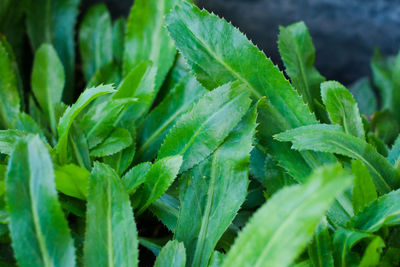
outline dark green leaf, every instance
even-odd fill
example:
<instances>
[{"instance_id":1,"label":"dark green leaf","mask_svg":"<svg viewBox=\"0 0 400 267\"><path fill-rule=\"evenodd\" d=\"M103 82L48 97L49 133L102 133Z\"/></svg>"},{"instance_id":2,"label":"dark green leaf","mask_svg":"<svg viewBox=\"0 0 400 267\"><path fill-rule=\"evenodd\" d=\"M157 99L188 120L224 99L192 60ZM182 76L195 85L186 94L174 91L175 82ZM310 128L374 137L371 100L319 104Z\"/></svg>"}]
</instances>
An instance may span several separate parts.
<instances>
[{"instance_id":1,"label":"dark green leaf","mask_svg":"<svg viewBox=\"0 0 400 267\"><path fill-rule=\"evenodd\" d=\"M316 226L336 196L350 185L352 177L345 172L337 165L333 165L315 171L305 184L286 187L272 196L267 203L262 206L253 216L239 235L231 249L228 253L224 262L223 266L287 266L291 264L311 239Z\"/></svg>"},{"instance_id":2,"label":"dark green leaf","mask_svg":"<svg viewBox=\"0 0 400 267\"><path fill-rule=\"evenodd\" d=\"M400 135L399 135L396 140L394 144L391 149L387 158L390 163L397 169L399 169L400 163Z\"/></svg>"},{"instance_id":3,"label":"dark green leaf","mask_svg":"<svg viewBox=\"0 0 400 267\"><path fill-rule=\"evenodd\" d=\"M154 266L155 267L185 267L186 259L185 246L184 248L183 244L175 240L171 241L170 241L161 249L160 253L156 259Z\"/></svg>"},{"instance_id":4,"label":"dark green leaf","mask_svg":"<svg viewBox=\"0 0 400 267\"><path fill-rule=\"evenodd\" d=\"M377 198L376 189L372 178L367 169L360 160L356 160L352 162L352 172L355 177L353 191L353 199L352 197L353 205L353 209L355 214L357 214L366 207L369 203Z\"/></svg>"},{"instance_id":5,"label":"dark green leaf","mask_svg":"<svg viewBox=\"0 0 400 267\"><path fill-rule=\"evenodd\" d=\"M51 129L53 134L56 134L57 128L57 123L55 113L55 104L61 101L65 80L64 68L57 55L57 53L50 44L42 44L36 52L34 62L31 80L31 84L34 95L42 110L46 115L49 121Z\"/></svg>"},{"instance_id":6,"label":"dark green leaf","mask_svg":"<svg viewBox=\"0 0 400 267\"><path fill-rule=\"evenodd\" d=\"M398 186L400 181L399 175L390 163L371 146L363 140L348 134L344 133L342 127L335 125L318 124L316 125L304 126L278 134L274 137L281 141L289 141L293 143L292 148L299 150L311 150L325 152L335 153L357 159L366 165L372 176L377 190L380 194L389 192Z\"/></svg>"},{"instance_id":7,"label":"dark green leaf","mask_svg":"<svg viewBox=\"0 0 400 267\"><path fill-rule=\"evenodd\" d=\"M66 80L66 84L63 97L68 103L72 101L74 80L75 54L74 39L75 34L74 30L78 13L78 7L81 1L79 0L36 0L34 1L30 1L26 11L27 18L26 22L28 35L33 49L35 51L44 43L51 43L57 52L59 57L65 68Z\"/></svg>"},{"instance_id":8,"label":"dark green leaf","mask_svg":"<svg viewBox=\"0 0 400 267\"><path fill-rule=\"evenodd\" d=\"M9 54L4 46L4 42L0 42L0 109L1 127L5 129L12 127L16 119L19 112L20 106L20 101L18 93L18 88L17 77L14 71L11 59Z\"/></svg>"},{"instance_id":9,"label":"dark green leaf","mask_svg":"<svg viewBox=\"0 0 400 267\"><path fill-rule=\"evenodd\" d=\"M87 87L93 87L98 86L102 84L113 84L118 85L120 82L122 78L121 77L121 73L120 67L116 62L112 61L101 68L95 73L87 84Z\"/></svg>"},{"instance_id":10,"label":"dark green leaf","mask_svg":"<svg viewBox=\"0 0 400 267\"><path fill-rule=\"evenodd\" d=\"M127 130L123 128L114 128L114 129L106 139L100 144L90 151L90 155L92 156L99 157L109 156L121 151L126 148L130 146L132 143L132 138L128 130Z\"/></svg>"},{"instance_id":11,"label":"dark green leaf","mask_svg":"<svg viewBox=\"0 0 400 267\"><path fill-rule=\"evenodd\" d=\"M172 41L169 36L164 24L164 16L169 13L170 9L183 0L136 0L131 10L128 20L126 28L123 72L125 76L142 61L152 61L157 68L157 72L155 82L155 94L157 93L163 81L174 61L176 49Z\"/></svg>"},{"instance_id":12,"label":"dark green leaf","mask_svg":"<svg viewBox=\"0 0 400 267\"><path fill-rule=\"evenodd\" d=\"M304 22L298 22L286 27L281 26L278 41L279 51L286 68L286 72L290 78L292 83L295 88L303 98L304 102L308 104L312 110L322 115L324 111L315 103L316 101L321 102L320 85L325 79L314 66L315 56L315 49L309 32Z\"/></svg>"},{"instance_id":13,"label":"dark green leaf","mask_svg":"<svg viewBox=\"0 0 400 267\"><path fill-rule=\"evenodd\" d=\"M158 154L158 158L175 155L182 155L184 160L181 169L183 171L190 169L211 154L213 150L219 146L228 135L231 130L237 125L247 110L250 104L249 95L243 86L237 83L229 83L218 88L204 95L186 114L182 115L166 136Z\"/></svg>"},{"instance_id":14,"label":"dark green leaf","mask_svg":"<svg viewBox=\"0 0 400 267\"><path fill-rule=\"evenodd\" d=\"M119 18L113 22L112 31L112 47L115 60L119 63L121 63L123 59L124 53L124 42L126 27L126 19L123 17Z\"/></svg>"},{"instance_id":15,"label":"dark green leaf","mask_svg":"<svg viewBox=\"0 0 400 267\"><path fill-rule=\"evenodd\" d=\"M176 239L184 242L187 251L189 264L194 267L207 266L211 256L218 241L231 223L247 195L248 175L248 166L253 137L255 132L257 114L255 105L227 138L210 157L191 170L180 178L180 198L181 206L179 210L178 222L175 234ZM194 222L193 218L197 218Z\"/></svg>"},{"instance_id":16,"label":"dark green leaf","mask_svg":"<svg viewBox=\"0 0 400 267\"><path fill-rule=\"evenodd\" d=\"M346 133L353 135L364 140L365 136L363 125L359 112L357 104L351 94L344 86L339 83L335 81L329 81L321 84L321 91L322 99L325 105L329 115L331 122L335 124L341 125Z\"/></svg>"},{"instance_id":17,"label":"dark green leaf","mask_svg":"<svg viewBox=\"0 0 400 267\"><path fill-rule=\"evenodd\" d=\"M95 162L93 170L91 174L88 197L87 212L87 219L84 249L84 260L86 266L138 266L138 240L136 227L128 195L120 179L113 169L105 164Z\"/></svg>"},{"instance_id":18,"label":"dark green leaf","mask_svg":"<svg viewBox=\"0 0 400 267\"><path fill-rule=\"evenodd\" d=\"M312 243L308 247L308 254L313 267L333 267L334 265L332 251L332 239L329 232L328 227L328 222L324 216L318 225L317 225Z\"/></svg>"},{"instance_id":19,"label":"dark green leaf","mask_svg":"<svg viewBox=\"0 0 400 267\"><path fill-rule=\"evenodd\" d=\"M113 57L112 42L112 27L110 15L105 4L99 4L92 7L86 12L79 29L79 46L82 62L82 66L85 79L89 81L95 73L108 63L112 61Z\"/></svg>"},{"instance_id":20,"label":"dark green leaf","mask_svg":"<svg viewBox=\"0 0 400 267\"><path fill-rule=\"evenodd\" d=\"M357 103L360 110L360 113L364 114L368 116L372 115L377 109L377 100L368 78L361 78L361 79L357 81L353 84L350 86L350 90L354 97Z\"/></svg>"},{"instance_id":21,"label":"dark green leaf","mask_svg":"<svg viewBox=\"0 0 400 267\"><path fill-rule=\"evenodd\" d=\"M51 159L47 149L38 136L27 139L23 139L17 144L15 149L11 155L8 167L6 183L6 195L7 207L10 218L10 228L12 243L16 258L20 266L75 266L75 254L73 242L69 230L68 225L58 201Z\"/></svg>"},{"instance_id":22,"label":"dark green leaf","mask_svg":"<svg viewBox=\"0 0 400 267\"><path fill-rule=\"evenodd\" d=\"M372 243L376 243L377 242L384 245L383 240L379 236L375 236L371 234L367 233L350 230L344 229L338 229L335 233L333 241L334 248L334 252L335 266L343 267L348 266L360 266L361 259L360 255L352 250L353 247L362 241L368 241ZM365 265L368 266L377 266L370 262L371 265ZM372 252L366 252L369 254Z\"/></svg>"},{"instance_id":23,"label":"dark green leaf","mask_svg":"<svg viewBox=\"0 0 400 267\"><path fill-rule=\"evenodd\" d=\"M187 76L176 86L156 108L152 110L138 129L138 137L139 149L136 157L142 160L151 160L155 157L157 152L161 145L161 144L167 133L173 126L182 114L184 114L206 91L193 77Z\"/></svg>"}]
</instances>

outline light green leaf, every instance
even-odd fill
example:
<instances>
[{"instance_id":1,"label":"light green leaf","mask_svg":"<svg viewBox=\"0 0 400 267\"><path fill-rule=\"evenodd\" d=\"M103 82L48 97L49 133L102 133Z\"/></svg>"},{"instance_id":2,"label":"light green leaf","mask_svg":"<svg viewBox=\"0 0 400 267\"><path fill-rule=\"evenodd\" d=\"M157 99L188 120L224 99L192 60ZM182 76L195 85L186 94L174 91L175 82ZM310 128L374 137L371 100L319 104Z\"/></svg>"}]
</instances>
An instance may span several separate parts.
<instances>
[{"instance_id":1,"label":"light green leaf","mask_svg":"<svg viewBox=\"0 0 400 267\"><path fill-rule=\"evenodd\" d=\"M312 242L308 247L308 254L313 267L333 267L334 265L332 251L332 239L329 232L328 223L324 216L317 226L315 232Z\"/></svg>"},{"instance_id":2,"label":"light green leaf","mask_svg":"<svg viewBox=\"0 0 400 267\"><path fill-rule=\"evenodd\" d=\"M9 155L14 150L15 146L18 142L18 141L22 139L28 135L27 133L19 130L14 130L11 129L7 130L0 130L0 153L6 154Z\"/></svg>"},{"instance_id":3,"label":"light green leaf","mask_svg":"<svg viewBox=\"0 0 400 267\"><path fill-rule=\"evenodd\" d=\"M88 143L84 133L76 122L73 122L70 129L70 133L68 139L68 143L71 150L70 152L72 157L72 162L74 162L80 166L89 170L92 168L91 160L89 150Z\"/></svg>"},{"instance_id":4,"label":"light green leaf","mask_svg":"<svg viewBox=\"0 0 400 267\"><path fill-rule=\"evenodd\" d=\"M376 110L377 112L377 98L375 95L374 91L371 86L369 78L365 77L360 79L350 86L349 88L357 103L361 114L364 114L368 116L372 115Z\"/></svg>"},{"instance_id":5,"label":"light green leaf","mask_svg":"<svg viewBox=\"0 0 400 267\"><path fill-rule=\"evenodd\" d=\"M52 162L47 149L37 135L35 137L27 139L21 139L12 153L10 159L8 166L6 182L6 195L7 208L10 219L10 229L13 249L19 266L75 266L75 254L73 242L66 220L57 197L56 187L54 181L54 175Z\"/></svg>"},{"instance_id":6,"label":"light green leaf","mask_svg":"<svg viewBox=\"0 0 400 267\"><path fill-rule=\"evenodd\" d=\"M142 163L137 165L133 167L122 177L122 181L127 190L128 194L132 194L136 191L139 186L145 182L147 173L148 173L151 168L152 164L151 162L144 162Z\"/></svg>"},{"instance_id":7,"label":"light green leaf","mask_svg":"<svg viewBox=\"0 0 400 267\"><path fill-rule=\"evenodd\" d=\"M315 102L321 102L320 85L325 79L314 66L315 56L315 49L309 32L304 22L298 22L285 27L279 27L280 31L278 38L278 46L281 57L286 68L286 72L290 78L294 87L302 97L305 103L307 103L313 111L318 112L318 114L326 116L323 110Z\"/></svg>"},{"instance_id":8,"label":"light green leaf","mask_svg":"<svg viewBox=\"0 0 400 267\"><path fill-rule=\"evenodd\" d=\"M164 79L172 65L176 54L176 49L172 41L164 24L164 18L169 12L171 8L183 0L136 0L130 12L126 28L123 72L125 76L142 61L152 61L157 68L157 72L155 80L155 94L157 93Z\"/></svg>"},{"instance_id":9,"label":"light green leaf","mask_svg":"<svg viewBox=\"0 0 400 267\"><path fill-rule=\"evenodd\" d=\"M115 128L105 140L100 144L90 151L90 155L92 156L99 157L109 156L121 151L122 150L128 147L132 144L132 138L128 130L127 130L123 128Z\"/></svg>"},{"instance_id":10,"label":"light green leaf","mask_svg":"<svg viewBox=\"0 0 400 267\"><path fill-rule=\"evenodd\" d=\"M370 242L365 251L360 263L359 267L379 266L380 262L381 255L385 246L385 244L381 237L377 236Z\"/></svg>"},{"instance_id":11,"label":"light green leaf","mask_svg":"<svg viewBox=\"0 0 400 267\"><path fill-rule=\"evenodd\" d=\"M71 106L67 108L63 115L60 119L58 127L58 133L59 139L57 147L57 151L59 155L59 160L61 164L66 163L67 161L67 144L69 132L71 126L74 120L83 109L92 101L98 97L107 94L112 93L115 91L112 86L108 85L103 85L96 87L87 89L81 94L76 103Z\"/></svg>"},{"instance_id":12,"label":"light green leaf","mask_svg":"<svg viewBox=\"0 0 400 267\"><path fill-rule=\"evenodd\" d=\"M381 228L385 226L392 226L400 224L400 190L398 190L391 192L380 197L376 200L372 202L363 210L353 217L349 223L349 227L352 227L361 231L368 232L372 233L377 231Z\"/></svg>"},{"instance_id":13,"label":"light green leaf","mask_svg":"<svg viewBox=\"0 0 400 267\"><path fill-rule=\"evenodd\" d=\"M174 237L179 241L183 241L187 250L189 265L194 267L207 266L211 256L218 241L231 223L247 195L248 175L248 167L257 118L256 106L254 106L225 140L210 157L191 170L190 172L184 173L180 180L180 199L181 205L179 211L178 222Z\"/></svg>"},{"instance_id":14,"label":"light green leaf","mask_svg":"<svg viewBox=\"0 0 400 267\"><path fill-rule=\"evenodd\" d=\"M55 113L55 104L61 101L63 91L65 82L65 77L63 65L57 55L57 53L50 44L42 44L36 52L35 55L31 80L32 91L41 108L46 115L49 121L51 130L53 134L56 134L57 128L57 123Z\"/></svg>"},{"instance_id":15,"label":"light green leaf","mask_svg":"<svg viewBox=\"0 0 400 267\"><path fill-rule=\"evenodd\" d=\"M360 255L357 253L352 251L352 248L362 241L367 241L371 242L372 246L369 250L367 247L367 255L371 253L371 248L375 246L376 249L376 242L378 242L378 247L384 245L383 241L379 236L375 236L371 234L367 233L350 230L344 229L338 229L335 233L333 242L334 252L335 266L343 267L350 266L360 266ZM368 266L376 266L371 261ZM364 262L365 265L365 259Z\"/></svg>"},{"instance_id":16,"label":"light green leaf","mask_svg":"<svg viewBox=\"0 0 400 267\"><path fill-rule=\"evenodd\" d=\"M400 167L400 135L399 135L393 145L389 153L387 158L390 163L397 169L399 169Z\"/></svg>"},{"instance_id":17,"label":"light green leaf","mask_svg":"<svg viewBox=\"0 0 400 267\"><path fill-rule=\"evenodd\" d=\"M27 9L26 16L27 31L32 48L35 52L43 43L51 43L54 47L65 69L66 83L63 98L67 103L71 102L74 94L73 88L74 84L75 58L75 49L74 38L75 34L74 30L78 13L78 7L81 1L82 0L36 0L34 1L30 1Z\"/></svg>"},{"instance_id":18,"label":"light green leaf","mask_svg":"<svg viewBox=\"0 0 400 267\"><path fill-rule=\"evenodd\" d=\"M186 261L186 257L185 248L183 244L175 240L171 241L169 241L161 250L154 264L154 267L185 267Z\"/></svg>"},{"instance_id":19,"label":"light green leaf","mask_svg":"<svg viewBox=\"0 0 400 267\"><path fill-rule=\"evenodd\" d=\"M55 168L55 181L57 190L58 190L64 194L70 196L85 200L87 196L90 177L90 172L86 169L78 166L74 164L70 164L61 166Z\"/></svg>"},{"instance_id":20,"label":"light green leaf","mask_svg":"<svg viewBox=\"0 0 400 267\"><path fill-rule=\"evenodd\" d=\"M316 226L336 196L345 190L351 183L352 177L342 170L341 166L335 165L333 166L327 166L321 169L317 169L305 184L287 187L274 194L252 217L239 235L224 261L223 267L234 266L252 266L256 267L265 266L289 266L301 252L311 239Z\"/></svg>"},{"instance_id":21,"label":"light green leaf","mask_svg":"<svg viewBox=\"0 0 400 267\"><path fill-rule=\"evenodd\" d=\"M82 67L85 79L89 81L96 72L113 59L112 40L112 29L111 18L106 5L102 3L90 7L83 18L79 30L79 46L82 63Z\"/></svg>"},{"instance_id":22,"label":"light green leaf","mask_svg":"<svg viewBox=\"0 0 400 267\"><path fill-rule=\"evenodd\" d=\"M119 63L122 63L124 54L124 41L126 29L126 21L125 17L120 17L113 22L112 31L112 48L115 60Z\"/></svg>"},{"instance_id":23,"label":"light green leaf","mask_svg":"<svg viewBox=\"0 0 400 267\"><path fill-rule=\"evenodd\" d=\"M357 104L351 94L344 86L339 83L335 81L329 81L321 84L321 91L322 99L325 105L332 123L337 124L343 126L345 132L360 138L363 139L365 138L365 134L362 122L358 108Z\"/></svg>"},{"instance_id":24,"label":"light green leaf","mask_svg":"<svg viewBox=\"0 0 400 267\"><path fill-rule=\"evenodd\" d=\"M0 41L0 111L1 127L5 129L11 128L18 115L20 107L20 99L18 93L18 83L16 74L14 70L12 61L3 41Z\"/></svg>"},{"instance_id":25,"label":"light green leaf","mask_svg":"<svg viewBox=\"0 0 400 267\"><path fill-rule=\"evenodd\" d=\"M186 76L165 98L156 108L152 110L139 127L138 132L138 137L139 149L136 157L142 160L152 160L155 156L161 145L161 144L167 133L173 126L182 114L184 114L206 91L196 80L194 77Z\"/></svg>"},{"instance_id":26,"label":"light green leaf","mask_svg":"<svg viewBox=\"0 0 400 267\"><path fill-rule=\"evenodd\" d=\"M319 125L304 126L275 135L275 138L281 141L289 141L293 143L292 148L298 150L310 150L334 153L350 157L355 159L359 159L369 170L374 180L377 191L381 194L389 192L398 186L400 180L399 175L386 159L375 150L372 146L361 139L348 134L344 133L342 127L335 125L317 124Z\"/></svg>"},{"instance_id":27,"label":"light green leaf","mask_svg":"<svg viewBox=\"0 0 400 267\"><path fill-rule=\"evenodd\" d=\"M367 169L360 160L356 160L352 162L352 172L355 177L353 191L353 199L352 197L353 205L353 209L355 214L357 214L367 206L373 200L377 199L377 195L375 186L372 178Z\"/></svg>"},{"instance_id":28,"label":"light green leaf","mask_svg":"<svg viewBox=\"0 0 400 267\"><path fill-rule=\"evenodd\" d=\"M91 175L89 188L87 210L87 219L84 249L84 258L85 266L138 266L138 240L136 227L128 195L120 179L113 169L105 164L95 162Z\"/></svg>"},{"instance_id":29,"label":"light green leaf","mask_svg":"<svg viewBox=\"0 0 400 267\"><path fill-rule=\"evenodd\" d=\"M140 195L141 202L140 207L138 214L141 214L149 205L160 197L165 193L176 177L181 166L182 162L182 156L172 156L170 157L166 157L155 162L147 173L145 179L143 186L135 193Z\"/></svg>"},{"instance_id":30,"label":"light green leaf","mask_svg":"<svg viewBox=\"0 0 400 267\"><path fill-rule=\"evenodd\" d=\"M158 158L175 155L183 155L183 163L181 167L181 172L189 169L200 162L212 153L212 151L218 147L228 135L231 130L237 125L247 110L250 104L249 95L243 86L237 83L229 83L218 88L204 95L186 114L182 115L166 136L158 154Z\"/></svg>"}]
</instances>

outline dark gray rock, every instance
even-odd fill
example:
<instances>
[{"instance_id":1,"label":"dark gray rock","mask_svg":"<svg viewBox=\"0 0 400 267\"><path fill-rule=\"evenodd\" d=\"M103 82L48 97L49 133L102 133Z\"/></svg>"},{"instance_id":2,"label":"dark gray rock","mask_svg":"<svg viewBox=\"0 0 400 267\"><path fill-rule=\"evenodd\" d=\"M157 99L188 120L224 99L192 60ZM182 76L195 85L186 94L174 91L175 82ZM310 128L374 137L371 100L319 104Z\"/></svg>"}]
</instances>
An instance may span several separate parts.
<instances>
[{"instance_id":1,"label":"dark gray rock","mask_svg":"<svg viewBox=\"0 0 400 267\"><path fill-rule=\"evenodd\" d=\"M225 18L239 28L270 57L276 64L281 64L277 48L278 25L287 25L300 20L304 20L309 28L315 44L317 52L316 64L321 73L329 79L335 79L345 83L349 83L362 76L369 74L369 63L374 47L378 47L386 54L395 54L400 46L400 0L395 0L198 0L199 5ZM107 0L106 2L114 17L128 14L132 0ZM87 1L83 2L86 6L90 2L100 2L96 0Z\"/></svg>"}]
</instances>

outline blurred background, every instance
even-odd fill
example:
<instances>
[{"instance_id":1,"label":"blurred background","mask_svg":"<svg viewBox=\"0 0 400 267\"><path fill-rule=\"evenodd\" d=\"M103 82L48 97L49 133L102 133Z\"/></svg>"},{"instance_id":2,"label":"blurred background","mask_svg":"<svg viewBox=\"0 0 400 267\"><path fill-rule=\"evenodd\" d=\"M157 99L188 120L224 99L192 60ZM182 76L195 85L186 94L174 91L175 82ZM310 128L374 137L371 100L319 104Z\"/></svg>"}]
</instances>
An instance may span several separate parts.
<instances>
[{"instance_id":1,"label":"blurred background","mask_svg":"<svg viewBox=\"0 0 400 267\"><path fill-rule=\"evenodd\" d=\"M243 32L277 64L282 66L277 47L277 37L279 30L279 25L285 26L303 19L309 29L316 47L316 65L320 72L328 79L338 80L345 84L349 84L361 77L370 74L370 61L375 47L379 48L385 56L395 54L400 47L400 0L197 0L198 5L221 16L230 21ZM121 16L127 16L133 1L129 0L83 0L83 11L93 3L105 2L114 18Z\"/></svg>"}]
</instances>

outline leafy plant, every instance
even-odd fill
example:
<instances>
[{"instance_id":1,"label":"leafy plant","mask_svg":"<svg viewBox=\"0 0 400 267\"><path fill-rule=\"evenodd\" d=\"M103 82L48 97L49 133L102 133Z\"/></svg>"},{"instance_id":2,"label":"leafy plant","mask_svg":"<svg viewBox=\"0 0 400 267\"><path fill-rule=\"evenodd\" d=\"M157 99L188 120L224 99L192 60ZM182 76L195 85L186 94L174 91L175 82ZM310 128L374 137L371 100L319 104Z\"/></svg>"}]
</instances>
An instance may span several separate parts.
<instances>
[{"instance_id":1,"label":"leafy plant","mask_svg":"<svg viewBox=\"0 0 400 267\"><path fill-rule=\"evenodd\" d=\"M279 29L278 45L289 81L273 62L237 29L223 19L184 0L135 0L128 19L120 18L113 21L105 4L90 7L76 29L79 0L48 0L35 2L22 1L18 5L8 0L0 5L0 94L0 265L5 266L224 266L396 266L400 264L400 188L400 156L399 77L400 56L385 59L376 51L371 63L373 84L364 76L348 90L340 82L326 80L314 66L315 50L309 31L303 21ZM29 37L33 60L23 58L22 47L24 33ZM377 101L373 87L377 88L381 101ZM75 57L75 34L79 57Z\"/></svg>"}]
</instances>

